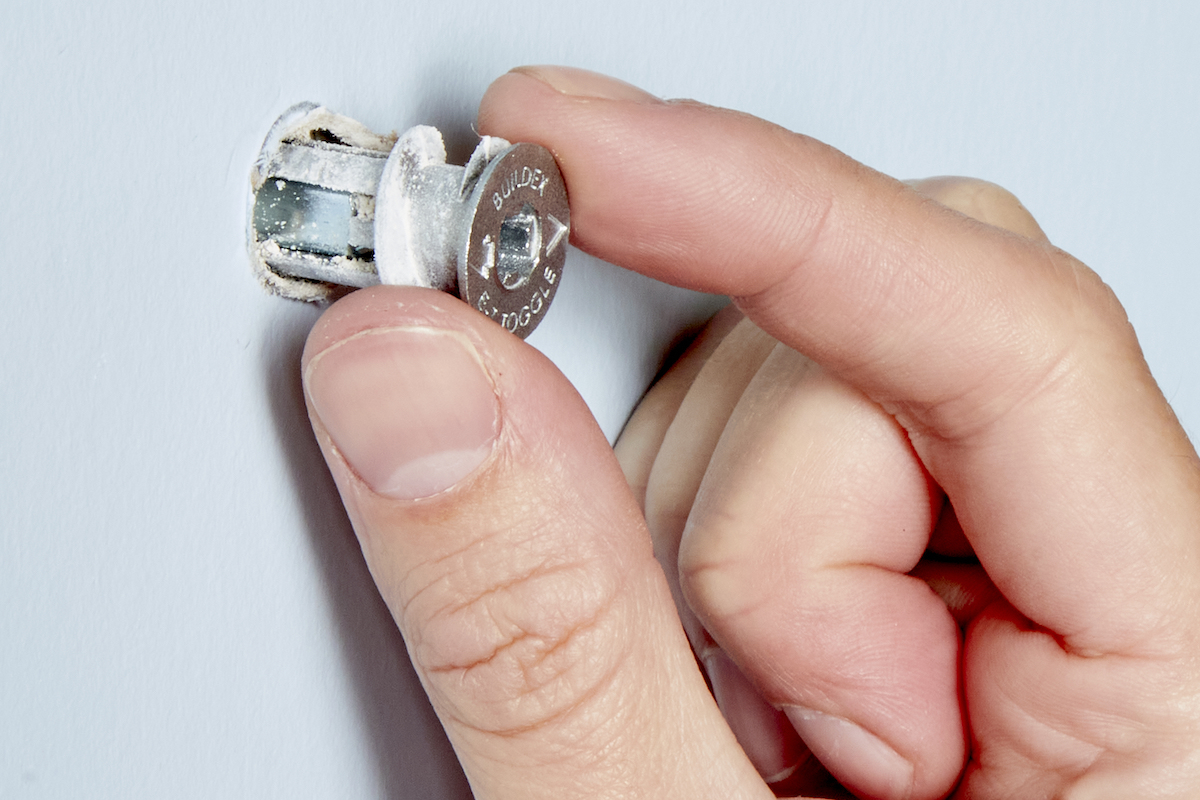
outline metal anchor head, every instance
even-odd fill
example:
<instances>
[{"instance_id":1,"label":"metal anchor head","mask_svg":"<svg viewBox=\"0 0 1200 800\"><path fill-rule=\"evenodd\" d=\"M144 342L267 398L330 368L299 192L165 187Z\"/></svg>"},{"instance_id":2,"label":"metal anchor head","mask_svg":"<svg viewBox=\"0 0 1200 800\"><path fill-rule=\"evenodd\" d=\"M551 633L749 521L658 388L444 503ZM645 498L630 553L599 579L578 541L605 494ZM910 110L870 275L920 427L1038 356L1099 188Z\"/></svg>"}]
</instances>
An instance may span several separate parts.
<instances>
[{"instance_id":1,"label":"metal anchor head","mask_svg":"<svg viewBox=\"0 0 1200 800\"><path fill-rule=\"evenodd\" d=\"M555 295L564 266L570 217L564 183L550 152L537 145L525 143L512 146L487 165L468 203L468 225L458 269L458 287L461 298L511 331L520 335L536 326Z\"/></svg>"},{"instance_id":2,"label":"metal anchor head","mask_svg":"<svg viewBox=\"0 0 1200 800\"><path fill-rule=\"evenodd\" d=\"M465 167L448 165L441 135L436 129L421 125L398 137L376 135L359 124L310 103L291 108L272 126L252 173L252 205L248 234L252 261L263 283L278 294L304 300L329 299L341 286L360 287L378 283L423 286L456 292L463 300L522 338L536 328L556 293L565 260L570 221L565 184L550 152L537 145L484 137Z\"/></svg>"}]
</instances>

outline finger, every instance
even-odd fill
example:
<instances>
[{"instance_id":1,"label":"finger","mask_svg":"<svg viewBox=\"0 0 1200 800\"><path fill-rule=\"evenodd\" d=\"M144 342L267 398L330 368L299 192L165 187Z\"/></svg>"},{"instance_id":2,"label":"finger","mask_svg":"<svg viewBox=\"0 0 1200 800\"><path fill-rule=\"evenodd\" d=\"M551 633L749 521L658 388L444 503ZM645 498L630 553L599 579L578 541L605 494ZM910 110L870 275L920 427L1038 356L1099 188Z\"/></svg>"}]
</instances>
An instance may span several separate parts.
<instances>
[{"instance_id":1,"label":"finger","mask_svg":"<svg viewBox=\"0 0 1200 800\"><path fill-rule=\"evenodd\" d=\"M355 293L331 307L311 333L304 359L305 385L313 423L379 589L404 635L415 666L480 800L539 797L584 798L620 793L687 798L710 793L733 797L770 796L724 724L695 665L633 499L609 448L578 395L545 358L452 298L429 290L383 287Z\"/></svg>"},{"instance_id":2,"label":"finger","mask_svg":"<svg viewBox=\"0 0 1200 800\"><path fill-rule=\"evenodd\" d=\"M1043 243L970 220L847 158L832 148L750 117L693 103L667 103L593 75L545 69L506 75L492 86L481 105L480 124L488 132L544 143L556 152L571 193L575 242L601 257L675 283L735 296L743 310L765 330L859 388L900 420L926 466L949 495L964 529L1000 589L1024 615L1059 634L1074 653L1144 652L1179 646L1191 638L1184 610L1197 606L1200 584L1192 565L1200 562L1200 469L1194 452L1150 376L1122 310L1095 273ZM1076 580L1061 580L1068 565Z\"/></svg>"},{"instance_id":3,"label":"finger","mask_svg":"<svg viewBox=\"0 0 1200 800\"><path fill-rule=\"evenodd\" d=\"M678 565L680 538L707 466L729 416L746 386L776 342L744 318L723 336L698 369L663 436L647 480L645 512L656 555L662 565L692 647L704 665L715 696L740 743L764 779L774 783L796 774L808 755L782 714L762 700L707 634L683 598L680 587Z\"/></svg>"},{"instance_id":4,"label":"finger","mask_svg":"<svg viewBox=\"0 0 1200 800\"><path fill-rule=\"evenodd\" d=\"M614 447L614 453L639 504L644 510L646 490L651 470L669 426L697 374L712 352L744 315L732 304L724 307L709 323L676 363L654 383L641 400L623 429Z\"/></svg>"},{"instance_id":5,"label":"finger","mask_svg":"<svg viewBox=\"0 0 1200 800\"><path fill-rule=\"evenodd\" d=\"M749 320L741 319L720 342L698 371L664 436L647 480L645 515L657 558L663 566L693 646L701 653L705 644L699 628L693 624L679 588L677 571L680 538L710 459L728 419L745 388L776 343Z\"/></svg>"},{"instance_id":6,"label":"finger","mask_svg":"<svg viewBox=\"0 0 1200 800\"><path fill-rule=\"evenodd\" d=\"M726 720L741 746L764 780L778 796L816 795L831 781L829 773L803 742L784 713L766 701L757 688L723 650L710 641L701 651L704 655L702 660L715 698Z\"/></svg>"},{"instance_id":7,"label":"finger","mask_svg":"<svg viewBox=\"0 0 1200 800\"><path fill-rule=\"evenodd\" d=\"M715 450L687 524L679 553L683 591L705 627L774 704L784 710L813 752L840 781L860 795L875 798L943 797L954 785L965 762L966 744L957 688L959 632L947 608L922 580L907 574L923 555L941 500L899 426L860 393L784 346L778 344L744 392Z\"/></svg>"}]
</instances>

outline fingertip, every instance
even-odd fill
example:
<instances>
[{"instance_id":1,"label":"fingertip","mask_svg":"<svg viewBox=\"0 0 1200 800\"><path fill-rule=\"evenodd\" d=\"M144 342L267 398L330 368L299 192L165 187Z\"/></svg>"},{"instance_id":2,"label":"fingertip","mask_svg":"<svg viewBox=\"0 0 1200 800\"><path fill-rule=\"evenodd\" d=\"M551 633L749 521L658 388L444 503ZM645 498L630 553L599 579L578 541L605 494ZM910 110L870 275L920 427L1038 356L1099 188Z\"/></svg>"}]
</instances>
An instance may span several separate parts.
<instances>
[{"instance_id":1,"label":"fingertip","mask_svg":"<svg viewBox=\"0 0 1200 800\"><path fill-rule=\"evenodd\" d=\"M313 359L330 347L355 335L371 329L404 326L425 326L454 331L471 339L475 347L486 349L485 337L477 331L482 318L460 301L446 293L432 289L392 286L377 286L352 292L329 306L310 330L301 359L301 368L306 371Z\"/></svg>"},{"instance_id":2,"label":"fingertip","mask_svg":"<svg viewBox=\"0 0 1200 800\"><path fill-rule=\"evenodd\" d=\"M665 102L656 96L630 83L593 71L572 67L549 65L525 65L516 67L494 80L483 96L480 113L481 119L509 104L518 104L539 94L546 98L585 100L607 100L657 104Z\"/></svg>"},{"instance_id":3,"label":"fingertip","mask_svg":"<svg viewBox=\"0 0 1200 800\"><path fill-rule=\"evenodd\" d=\"M476 124L480 134L484 135L503 136L506 132L506 122L514 117L513 110L524 106L528 101L540 94L550 94L551 88L529 75L514 70L498 76L485 91L481 99Z\"/></svg>"},{"instance_id":4,"label":"fingertip","mask_svg":"<svg viewBox=\"0 0 1200 800\"><path fill-rule=\"evenodd\" d=\"M908 800L914 796L915 784L914 765L877 736L853 722L808 709L791 706L785 708L784 712L816 756L856 794L886 800Z\"/></svg>"},{"instance_id":5,"label":"fingertip","mask_svg":"<svg viewBox=\"0 0 1200 800\"><path fill-rule=\"evenodd\" d=\"M649 103L658 103L662 102L658 97L630 83L593 71L572 67L548 65L519 66L511 72L535 79L563 95L580 99L613 100Z\"/></svg>"},{"instance_id":6,"label":"fingertip","mask_svg":"<svg viewBox=\"0 0 1200 800\"><path fill-rule=\"evenodd\" d=\"M503 330L488 331L489 322L443 292L406 287L377 287L351 294L331 306L310 331L301 363L302 380L312 423L344 498L374 496L371 505L406 504L447 492L478 471L496 450L503 429L502 386L488 366L508 359ZM360 534L375 529L372 523L360 526Z\"/></svg>"}]
</instances>

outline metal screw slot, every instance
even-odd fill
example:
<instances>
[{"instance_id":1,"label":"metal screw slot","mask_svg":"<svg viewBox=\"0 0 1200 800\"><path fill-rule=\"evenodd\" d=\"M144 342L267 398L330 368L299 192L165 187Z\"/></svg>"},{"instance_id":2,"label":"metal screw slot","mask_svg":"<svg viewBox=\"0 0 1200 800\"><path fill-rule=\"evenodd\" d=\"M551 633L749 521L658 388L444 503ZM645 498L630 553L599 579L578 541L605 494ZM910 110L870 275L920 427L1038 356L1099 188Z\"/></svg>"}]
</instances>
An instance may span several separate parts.
<instances>
[{"instance_id":1,"label":"metal screw slot","mask_svg":"<svg viewBox=\"0 0 1200 800\"><path fill-rule=\"evenodd\" d=\"M500 282L505 289L514 290L526 284L536 268L540 259L542 241L540 221L536 211L531 204L526 203L521 211L506 218L500 227L498 264L497 266Z\"/></svg>"}]
</instances>

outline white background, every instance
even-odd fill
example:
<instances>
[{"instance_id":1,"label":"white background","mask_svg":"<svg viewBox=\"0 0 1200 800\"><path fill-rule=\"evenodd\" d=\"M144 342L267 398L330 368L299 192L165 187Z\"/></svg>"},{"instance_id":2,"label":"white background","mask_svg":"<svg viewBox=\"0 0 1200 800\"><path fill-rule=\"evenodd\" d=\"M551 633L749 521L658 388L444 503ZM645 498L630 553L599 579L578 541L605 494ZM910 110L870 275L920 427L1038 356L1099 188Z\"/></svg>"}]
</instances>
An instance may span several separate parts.
<instances>
[{"instance_id":1,"label":"white background","mask_svg":"<svg viewBox=\"0 0 1200 800\"><path fill-rule=\"evenodd\" d=\"M296 101L314 99L383 131L425 122L443 127L460 158L469 149L475 104L492 77L519 63L567 62L616 74L665 96L688 96L749 111L825 140L874 167L904 177L951 173L983 176L1013 189L1056 242L1098 270L1123 298L1160 382L1193 436L1200 430L1200 393L1196 187L1200 182L1200 3L836 3L607 0L592 4L474 1L105 3L7 1L0 10L0 240L4 299L0 333L0 798L458 798L468 794L367 575L304 416L295 363L318 310L264 295L251 277L243 249L247 175L262 137L277 114ZM558 302L533 341L563 367L614 435L678 329L697 314L697 301L573 253Z\"/></svg>"}]
</instances>

